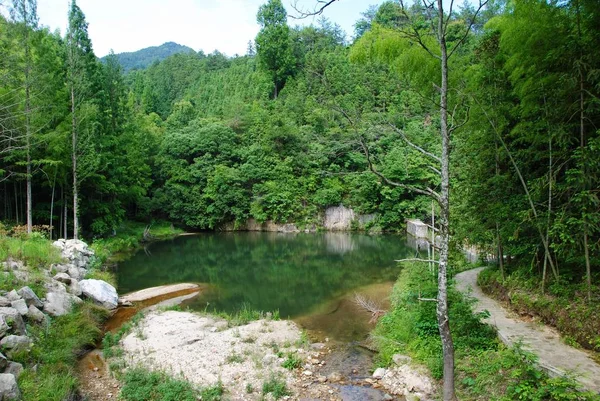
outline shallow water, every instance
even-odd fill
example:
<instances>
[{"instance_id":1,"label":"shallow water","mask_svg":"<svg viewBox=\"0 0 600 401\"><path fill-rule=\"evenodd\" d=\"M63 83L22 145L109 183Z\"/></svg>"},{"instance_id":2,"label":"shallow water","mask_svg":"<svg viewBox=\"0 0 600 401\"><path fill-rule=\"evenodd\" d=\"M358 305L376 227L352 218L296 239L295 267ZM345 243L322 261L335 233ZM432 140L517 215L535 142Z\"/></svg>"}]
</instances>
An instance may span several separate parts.
<instances>
[{"instance_id":1,"label":"shallow water","mask_svg":"<svg viewBox=\"0 0 600 401\"><path fill-rule=\"evenodd\" d=\"M415 255L415 251L407 247L404 237L389 235L368 235L340 233L297 234L236 232L232 233L210 233L179 237L172 240L154 243L127 260L118 264L117 270L118 288L121 294L154 286L184 282L211 284L199 296L184 305L199 310L234 312L244 305L252 309L266 311L278 310L281 318L294 318L304 327L316 333L344 341L360 340L368 332L370 315L359 309L353 302L353 295L355 291L379 300L383 306L399 270L394 260Z\"/></svg>"}]
</instances>

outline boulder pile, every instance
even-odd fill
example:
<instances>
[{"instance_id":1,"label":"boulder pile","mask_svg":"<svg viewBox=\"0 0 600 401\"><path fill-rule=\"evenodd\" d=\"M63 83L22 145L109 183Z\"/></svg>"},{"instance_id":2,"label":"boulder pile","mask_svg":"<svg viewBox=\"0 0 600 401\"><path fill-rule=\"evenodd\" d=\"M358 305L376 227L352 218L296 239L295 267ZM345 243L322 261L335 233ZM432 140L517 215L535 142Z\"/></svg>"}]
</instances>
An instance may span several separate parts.
<instances>
[{"instance_id":1,"label":"boulder pile","mask_svg":"<svg viewBox=\"0 0 600 401\"><path fill-rule=\"evenodd\" d=\"M0 291L0 373L0 400L21 400L21 394L16 381L24 367L20 364L9 360L14 354L29 351L34 341L28 336L26 322L35 323L43 323L54 317L69 313L73 305L81 303L86 298L108 309L117 308L118 298L116 290L112 285L101 280L85 279L94 253L85 242L78 240L68 240L60 239L52 244L60 250L63 261L58 264L54 264L47 269L43 269L45 296L40 298L33 289L27 286L9 291ZM0 274L11 275L23 282L32 282L33 269L20 261L9 260L0 263Z\"/></svg>"}]
</instances>

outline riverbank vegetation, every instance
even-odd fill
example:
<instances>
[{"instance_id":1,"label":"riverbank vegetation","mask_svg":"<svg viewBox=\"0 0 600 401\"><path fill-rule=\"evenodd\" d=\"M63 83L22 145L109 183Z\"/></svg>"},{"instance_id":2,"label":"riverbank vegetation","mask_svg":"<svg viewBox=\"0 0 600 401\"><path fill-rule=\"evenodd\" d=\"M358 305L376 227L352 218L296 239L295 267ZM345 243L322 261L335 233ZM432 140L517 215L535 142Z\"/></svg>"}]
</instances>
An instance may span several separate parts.
<instances>
[{"instance_id":1,"label":"riverbank vegetation","mask_svg":"<svg viewBox=\"0 0 600 401\"><path fill-rule=\"evenodd\" d=\"M552 378L535 367L535 356L519 348L507 348L500 343L493 328L479 321L486 313L472 314L470 309L473 301L452 288L449 293L450 312L456 355L456 377L457 395L462 400L501 401L516 400L598 400L598 396L591 393L580 392L574 379L559 377ZM442 364L441 343L438 332L434 303L427 300L435 297L437 286L435 278L424 264L411 264L404 267L394 288L392 299L393 310L380 319L372 336L380 348L379 364L383 366L391 365L394 354L400 353L411 356L416 363L426 365L434 378L442 379Z\"/></svg>"}]
</instances>

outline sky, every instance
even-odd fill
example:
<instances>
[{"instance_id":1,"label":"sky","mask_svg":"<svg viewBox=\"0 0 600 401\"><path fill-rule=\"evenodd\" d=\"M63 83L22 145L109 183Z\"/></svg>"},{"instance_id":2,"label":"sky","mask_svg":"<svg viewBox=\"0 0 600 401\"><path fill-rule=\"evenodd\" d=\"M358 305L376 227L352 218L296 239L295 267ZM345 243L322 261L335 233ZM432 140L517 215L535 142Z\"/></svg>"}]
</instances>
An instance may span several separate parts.
<instances>
[{"instance_id":1,"label":"sky","mask_svg":"<svg viewBox=\"0 0 600 401\"><path fill-rule=\"evenodd\" d=\"M217 50L229 56L246 54L248 41L254 39L259 29L256 19L258 8L268 0L77 0L78 5L84 13L89 24L88 32L93 44L95 54L99 57L105 56L111 49L116 53L135 51L150 46L157 46L170 41L209 53ZM385 0L341 0L332 4L322 15L340 25L350 38L353 33L353 25L370 5L381 3ZM38 0L38 12L41 24L49 27L53 31L58 29L64 34L67 24L67 16L69 0ZM318 0L298 0L298 6L303 9L314 8ZM317 18L311 17L303 20L288 19L290 25L317 23ZM282 0L290 16L296 14L291 5L295 0Z\"/></svg>"}]
</instances>

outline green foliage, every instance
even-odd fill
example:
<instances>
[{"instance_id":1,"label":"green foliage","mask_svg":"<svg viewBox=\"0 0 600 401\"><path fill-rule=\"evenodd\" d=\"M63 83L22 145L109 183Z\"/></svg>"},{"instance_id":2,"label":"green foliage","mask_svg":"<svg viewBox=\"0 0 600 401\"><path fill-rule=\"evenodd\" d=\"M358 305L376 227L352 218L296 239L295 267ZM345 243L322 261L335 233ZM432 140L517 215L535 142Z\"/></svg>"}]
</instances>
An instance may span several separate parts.
<instances>
[{"instance_id":1,"label":"green foliage","mask_svg":"<svg viewBox=\"0 0 600 401\"><path fill-rule=\"evenodd\" d=\"M60 253L57 248L53 247L51 242L39 236L32 236L30 239L9 237L0 237L0 261L10 259L22 261L27 265L33 268L47 267L54 263L61 262Z\"/></svg>"},{"instance_id":2,"label":"green foliage","mask_svg":"<svg viewBox=\"0 0 600 401\"><path fill-rule=\"evenodd\" d=\"M159 46L154 46L142 49L135 52L127 52L116 54L117 60L123 68L124 72L128 72L134 70L144 69L156 62L159 62L175 54L182 53L190 53L195 51L187 46L183 46L173 42L167 42ZM104 57L100 60L105 61L107 57Z\"/></svg>"},{"instance_id":3,"label":"green foliage","mask_svg":"<svg viewBox=\"0 0 600 401\"><path fill-rule=\"evenodd\" d=\"M189 382L182 380L174 379L165 373L157 372L150 372L141 368L128 369L123 378L123 384L120 395L123 400L130 401L196 401L199 392L193 388ZM202 399L212 400L215 401L220 399L220 394L216 397L217 391L209 390L206 396L202 391Z\"/></svg>"},{"instance_id":4,"label":"green foliage","mask_svg":"<svg viewBox=\"0 0 600 401\"><path fill-rule=\"evenodd\" d=\"M288 389L286 383L283 379L272 374L269 379L263 382L262 391L263 395L271 394L273 398L277 400L286 396L292 395Z\"/></svg>"},{"instance_id":5,"label":"green foliage","mask_svg":"<svg viewBox=\"0 0 600 401\"><path fill-rule=\"evenodd\" d=\"M550 378L535 367L536 360L533 355L518 347L512 348L501 347L497 350L488 350L475 353L460 360L457 365L458 375L457 380L459 397L465 400L484 400L497 401L520 400L534 401L549 400L565 401L569 400L586 401L598 401L599 397L591 392L584 392L577 390L577 384L573 378L558 377Z\"/></svg>"},{"instance_id":6,"label":"green foliage","mask_svg":"<svg viewBox=\"0 0 600 401\"><path fill-rule=\"evenodd\" d=\"M101 335L100 329L102 322L107 316L107 311L88 302L74 307L71 313L55 318L48 324L29 326L29 335L33 340L33 346L30 353L18 355L18 361L24 364L27 368L19 379L19 385L22 392L23 399L32 400L38 400L61 401L69 398L76 394L77 386L77 376L74 369L79 356L83 350L92 348ZM34 370L28 367L38 367Z\"/></svg>"},{"instance_id":7,"label":"green foliage","mask_svg":"<svg viewBox=\"0 0 600 401\"><path fill-rule=\"evenodd\" d=\"M298 368L302 365L303 361L302 360L296 353L290 353L292 352L288 353L287 354L286 358L284 361L281 366L289 370L293 370Z\"/></svg>"},{"instance_id":8,"label":"green foliage","mask_svg":"<svg viewBox=\"0 0 600 401\"><path fill-rule=\"evenodd\" d=\"M380 320L374 332L380 346L379 364L390 365L392 356L396 353L409 353L418 361L426 365L434 377L442 378L442 351L436 315L436 306L434 302L421 301L417 298L436 298L437 286L435 278L424 263L406 264L395 286L392 297L393 309ZM473 315L471 311L471 301L462 297L457 291L449 289L450 318L456 354L460 356L489 349L495 349L498 345L494 330L480 321L482 315Z\"/></svg>"}]
</instances>

